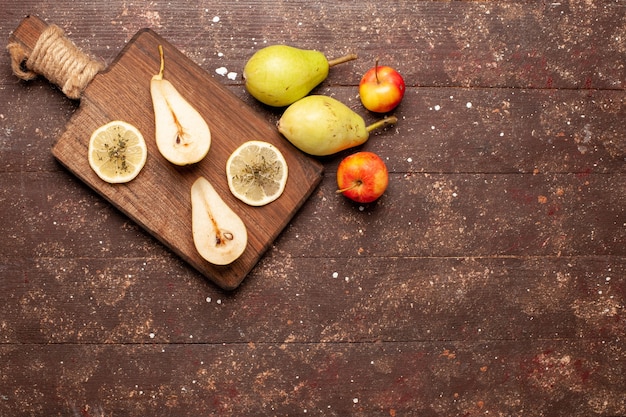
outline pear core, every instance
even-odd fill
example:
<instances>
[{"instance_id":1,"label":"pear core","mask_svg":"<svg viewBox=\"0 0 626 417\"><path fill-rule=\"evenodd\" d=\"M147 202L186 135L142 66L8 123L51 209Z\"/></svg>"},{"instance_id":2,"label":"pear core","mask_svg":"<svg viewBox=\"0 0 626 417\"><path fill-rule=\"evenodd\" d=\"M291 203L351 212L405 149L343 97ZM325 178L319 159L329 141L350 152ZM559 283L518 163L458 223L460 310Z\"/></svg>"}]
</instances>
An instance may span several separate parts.
<instances>
[{"instance_id":1,"label":"pear core","mask_svg":"<svg viewBox=\"0 0 626 417\"><path fill-rule=\"evenodd\" d=\"M247 245L247 228L241 219L227 204L220 196L210 182L205 177L199 177L193 184L191 188L192 218L192 230L194 244L199 254L210 263L218 265L227 265L233 262L243 254Z\"/></svg>"},{"instance_id":2,"label":"pear core","mask_svg":"<svg viewBox=\"0 0 626 417\"><path fill-rule=\"evenodd\" d=\"M153 76L150 83L150 88L155 118L155 137L157 146L160 152L167 160L176 165L187 165L199 162L207 155L211 144L211 133L209 127L204 119L199 113L179 92L170 82L163 77L164 68L163 49L159 44L161 64L159 73Z\"/></svg>"}]
</instances>

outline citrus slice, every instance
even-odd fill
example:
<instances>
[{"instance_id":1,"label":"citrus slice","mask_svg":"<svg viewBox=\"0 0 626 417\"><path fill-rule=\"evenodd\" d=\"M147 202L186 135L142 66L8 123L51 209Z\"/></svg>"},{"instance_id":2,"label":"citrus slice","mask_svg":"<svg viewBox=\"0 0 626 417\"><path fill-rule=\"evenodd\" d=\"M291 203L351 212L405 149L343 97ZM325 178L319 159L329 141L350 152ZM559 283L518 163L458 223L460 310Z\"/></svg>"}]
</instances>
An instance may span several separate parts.
<instances>
[{"instance_id":1,"label":"citrus slice","mask_svg":"<svg viewBox=\"0 0 626 417\"><path fill-rule=\"evenodd\" d=\"M95 130L90 139L88 151L88 158L90 166L101 179L110 183L125 183L135 178L144 166L147 158L147 149L145 141L142 135L136 127L124 121L117 120L108 123Z\"/></svg>"},{"instance_id":2,"label":"citrus slice","mask_svg":"<svg viewBox=\"0 0 626 417\"><path fill-rule=\"evenodd\" d=\"M280 151L272 144L261 141L248 141L243 144L232 153L227 161L226 168L229 188L235 197L252 206L260 206L265 205L275 200L283 193L288 178L288 169L286 161Z\"/></svg>"}]
</instances>

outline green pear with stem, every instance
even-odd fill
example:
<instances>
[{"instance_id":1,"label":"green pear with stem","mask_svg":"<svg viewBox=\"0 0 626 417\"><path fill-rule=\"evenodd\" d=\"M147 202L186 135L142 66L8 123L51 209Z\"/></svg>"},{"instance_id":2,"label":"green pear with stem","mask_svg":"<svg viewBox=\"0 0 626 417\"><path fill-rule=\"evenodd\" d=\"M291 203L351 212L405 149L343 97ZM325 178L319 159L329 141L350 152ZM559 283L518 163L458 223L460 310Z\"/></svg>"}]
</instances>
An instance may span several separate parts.
<instances>
[{"instance_id":1,"label":"green pear with stem","mask_svg":"<svg viewBox=\"0 0 626 417\"><path fill-rule=\"evenodd\" d=\"M179 92L170 81L164 79L164 63L163 48L159 44L160 62L160 72L153 76L150 83L150 88L155 118L155 136L158 149L165 159L176 165L187 165L197 163L207 155L211 144L211 133L209 127L204 119L200 114Z\"/></svg>"},{"instance_id":2,"label":"green pear with stem","mask_svg":"<svg viewBox=\"0 0 626 417\"><path fill-rule=\"evenodd\" d=\"M199 177L193 184L191 188L192 222L192 231L194 244L199 254L207 261L216 265L227 265L233 262L243 254L247 245L247 228L241 219L227 204L220 196L209 181L203 177Z\"/></svg>"},{"instance_id":3,"label":"green pear with stem","mask_svg":"<svg viewBox=\"0 0 626 417\"><path fill-rule=\"evenodd\" d=\"M329 61L321 51L301 49L286 45L272 45L261 49L254 53L244 66L243 75L247 91L258 100L265 104L276 107L283 107L291 104L305 96L315 87L328 77L330 67L358 58L355 54L350 54Z\"/></svg>"},{"instance_id":4,"label":"green pear with stem","mask_svg":"<svg viewBox=\"0 0 626 417\"><path fill-rule=\"evenodd\" d=\"M278 122L278 130L295 146L304 152L316 156L326 156L363 144L368 140L371 131L397 122L397 117L389 116L374 123L366 126L364 119L340 101L328 96L320 95L311 95L295 102L287 108Z\"/></svg>"}]
</instances>

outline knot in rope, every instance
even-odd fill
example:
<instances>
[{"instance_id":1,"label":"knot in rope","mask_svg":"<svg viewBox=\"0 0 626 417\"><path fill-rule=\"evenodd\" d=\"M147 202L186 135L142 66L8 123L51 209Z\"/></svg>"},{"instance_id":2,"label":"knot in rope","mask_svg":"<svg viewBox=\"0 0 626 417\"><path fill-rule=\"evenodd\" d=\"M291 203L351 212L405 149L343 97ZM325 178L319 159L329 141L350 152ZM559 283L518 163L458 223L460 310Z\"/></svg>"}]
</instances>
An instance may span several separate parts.
<instances>
[{"instance_id":1,"label":"knot in rope","mask_svg":"<svg viewBox=\"0 0 626 417\"><path fill-rule=\"evenodd\" d=\"M16 42L10 43L7 47L11 56L11 63L14 74L22 80L32 80L41 74L50 81L60 87L65 95L72 99L79 99L84 89L100 70L104 69L104 64L93 60L87 55L78 49L64 34L63 30L55 25L50 25L43 32L38 39L30 55L25 51L21 44Z\"/></svg>"}]
</instances>

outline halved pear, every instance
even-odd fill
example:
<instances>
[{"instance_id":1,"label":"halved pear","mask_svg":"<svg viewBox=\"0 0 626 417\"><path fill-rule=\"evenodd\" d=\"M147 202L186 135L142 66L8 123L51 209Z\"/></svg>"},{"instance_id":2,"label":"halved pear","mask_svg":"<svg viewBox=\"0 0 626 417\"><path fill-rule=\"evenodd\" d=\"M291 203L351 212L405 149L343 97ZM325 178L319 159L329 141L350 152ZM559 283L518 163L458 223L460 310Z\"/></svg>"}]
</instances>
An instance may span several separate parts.
<instances>
[{"instance_id":1,"label":"halved pear","mask_svg":"<svg viewBox=\"0 0 626 417\"><path fill-rule=\"evenodd\" d=\"M195 247L201 256L210 263L218 265L227 265L239 258L245 250L247 245L247 228L241 219L222 199L209 181L203 177L199 177L193 184L191 188L192 218L192 230Z\"/></svg>"},{"instance_id":2,"label":"halved pear","mask_svg":"<svg viewBox=\"0 0 626 417\"><path fill-rule=\"evenodd\" d=\"M211 143L211 133L209 127L204 119L199 113L178 91L169 81L163 78L164 66L163 48L159 45L161 64L159 73L153 76L150 83L150 88L155 117L155 134L157 147L162 155L170 162L177 165L187 165L199 162L205 157L209 150Z\"/></svg>"}]
</instances>

